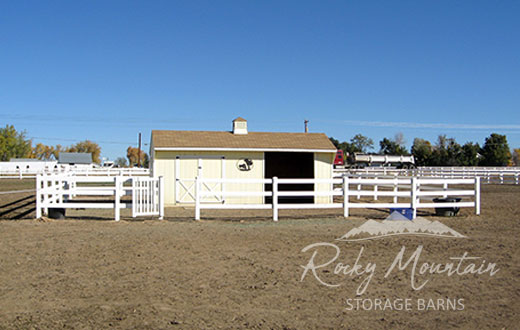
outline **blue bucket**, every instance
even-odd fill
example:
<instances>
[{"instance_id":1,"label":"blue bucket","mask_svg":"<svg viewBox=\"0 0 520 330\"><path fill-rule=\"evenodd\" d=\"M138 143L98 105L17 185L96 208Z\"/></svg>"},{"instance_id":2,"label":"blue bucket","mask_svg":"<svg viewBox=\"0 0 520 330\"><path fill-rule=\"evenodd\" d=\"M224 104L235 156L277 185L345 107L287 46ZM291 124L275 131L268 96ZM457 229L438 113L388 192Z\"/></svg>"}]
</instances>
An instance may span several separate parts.
<instances>
[{"instance_id":1,"label":"blue bucket","mask_svg":"<svg viewBox=\"0 0 520 330\"><path fill-rule=\"evenodd\" d=\"M411 208L390 208L390 213L391 215L394 211L399 213L408 219L411 220L413 219L413 209Z\"/></svg>"}]
</instances>

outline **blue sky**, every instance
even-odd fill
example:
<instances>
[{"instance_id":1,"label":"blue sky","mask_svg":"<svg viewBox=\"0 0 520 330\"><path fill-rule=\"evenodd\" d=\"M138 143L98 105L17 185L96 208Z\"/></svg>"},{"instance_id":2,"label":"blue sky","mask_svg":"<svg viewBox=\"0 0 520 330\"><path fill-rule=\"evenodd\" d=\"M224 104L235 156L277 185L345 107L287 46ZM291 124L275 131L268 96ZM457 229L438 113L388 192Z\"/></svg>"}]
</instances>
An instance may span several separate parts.
<instances>
[{"instance_id":1,"label":"blue sky","mask_svg":"<svg viewBox=\"0 0 520 330\"><path fill-rule=\"evenodd\" d=\"M247 119L252 131L303 131L303 119L309 119L311 132L323 132L340 140L347 140L359 132L376 141L403 132L409 146L415 136L435 141L438 134L446 134L459 142L474 141L481 143L492 132L506 134L511 147L520 148L520 1L124 1L2 1L0 5L0 125L12 124L36 142L67 145L86 139L97 141L102 147L102 156L112 158L125 155L127 146L136 144L139 131L148 144L151 129L205 130L230 130L233 117L241 116Z\"/></svg>"}]
</instances>

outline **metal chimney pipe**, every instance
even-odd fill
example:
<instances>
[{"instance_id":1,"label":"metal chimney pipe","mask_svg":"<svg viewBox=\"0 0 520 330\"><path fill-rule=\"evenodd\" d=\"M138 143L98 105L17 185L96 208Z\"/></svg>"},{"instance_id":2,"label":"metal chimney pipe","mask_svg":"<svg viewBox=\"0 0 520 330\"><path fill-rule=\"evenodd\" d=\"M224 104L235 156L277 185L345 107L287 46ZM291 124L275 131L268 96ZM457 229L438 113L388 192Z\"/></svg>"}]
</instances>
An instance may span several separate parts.
<instances>
[{"instance_id":1,"label":"metal chimney pipe","mask_svg":"<svg viewBox=\"0 0 520 330\"><path fill-rule=\"evenodd\" d=\"M305 132L306 133L308 133L308 126L309 120L304 120Z\"/></svg>"}]
</instances>

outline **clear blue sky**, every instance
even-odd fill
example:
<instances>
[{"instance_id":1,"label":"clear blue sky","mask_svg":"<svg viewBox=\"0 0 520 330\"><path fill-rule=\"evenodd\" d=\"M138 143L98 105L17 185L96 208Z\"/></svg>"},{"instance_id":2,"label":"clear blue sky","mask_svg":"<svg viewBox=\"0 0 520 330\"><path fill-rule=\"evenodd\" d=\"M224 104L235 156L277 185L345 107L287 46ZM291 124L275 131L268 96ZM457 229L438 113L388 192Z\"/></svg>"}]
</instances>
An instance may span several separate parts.
<instances>
[{"instance_id":1,"label":"clear blue sky","mask_svg":"<svg viewBox=\"0 0 520 330\"><path fill-rule=\"evenodd\" d=\"M303 131L303 119L310 119L310 131L323 132L340 140L347 140L359 132L376 141L403 131L409 146L416 136L434 141L439 133L455 137L459 143L474 141L481 143L492 132L506 134L511 147L520 148L520 1L445 1L76 1L1 1L0 6L0 125L12 124L37 142L66 145L89 138L100 143L103 156L113 159L125 155L127 146L136 143L139 131L147 144L152 129L200 130L230 130L233 117L245 117L252 131Z\"/></svg>"}]
</instances>

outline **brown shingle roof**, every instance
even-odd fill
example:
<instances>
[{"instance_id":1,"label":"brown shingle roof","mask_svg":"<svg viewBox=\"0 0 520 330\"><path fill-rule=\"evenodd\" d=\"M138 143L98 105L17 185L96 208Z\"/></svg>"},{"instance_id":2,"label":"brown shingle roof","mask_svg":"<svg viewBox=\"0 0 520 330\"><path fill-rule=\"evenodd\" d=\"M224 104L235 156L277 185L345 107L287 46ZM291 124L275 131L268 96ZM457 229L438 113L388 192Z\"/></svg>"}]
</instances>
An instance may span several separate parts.
<instances>
[{"instance_id":1,"label":"brown shingle roof","mask_svg":"<svg viewBox=\"0 0 520 330\"><path fill-rule=\"evenodd\" d=\"M242 135L236 135L231 132L215 131L182 131L160 130L152 130L152 141L154 148L206 148L210 149L215 148L258 149L305 149L322 150L331 152L335 152L336 149L325 134L321 133L294 133L252 132Z\"/></svg>"}]
</instances>

